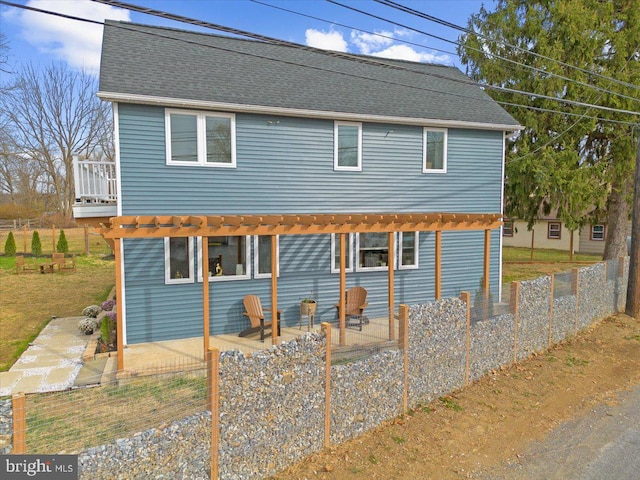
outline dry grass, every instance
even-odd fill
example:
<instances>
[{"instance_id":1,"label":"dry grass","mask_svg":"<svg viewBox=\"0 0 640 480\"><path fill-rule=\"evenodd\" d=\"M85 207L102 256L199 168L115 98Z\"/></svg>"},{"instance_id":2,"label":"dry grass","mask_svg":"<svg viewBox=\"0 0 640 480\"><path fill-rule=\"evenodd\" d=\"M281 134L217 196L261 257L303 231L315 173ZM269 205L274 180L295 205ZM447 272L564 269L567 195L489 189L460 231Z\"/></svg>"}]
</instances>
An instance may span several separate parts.
<instances>
[{"instance_id":1,"label":"dry grass","mask_svg":"<svg viewBox=\"0 0 640 480\"><path fill-rule=\"evenodd\" d=\"M99 237L99 242L92 236L92 250L101 253L77 257L75 270L45 275L37 273L14 274L15 258L0 257L0 371L7 371L15 361L53 316L62 317L79 316L85 306L101 302L105 299L115 282L113 260L101 260L101 255L110 251L104 240ZM84 241L83 229L65 230L71 252L82 252ZM51 251L51 242L42 241L44 252ZM21 245L17 240L19 253L22 249Z\"/></svg>"}]
</instances>

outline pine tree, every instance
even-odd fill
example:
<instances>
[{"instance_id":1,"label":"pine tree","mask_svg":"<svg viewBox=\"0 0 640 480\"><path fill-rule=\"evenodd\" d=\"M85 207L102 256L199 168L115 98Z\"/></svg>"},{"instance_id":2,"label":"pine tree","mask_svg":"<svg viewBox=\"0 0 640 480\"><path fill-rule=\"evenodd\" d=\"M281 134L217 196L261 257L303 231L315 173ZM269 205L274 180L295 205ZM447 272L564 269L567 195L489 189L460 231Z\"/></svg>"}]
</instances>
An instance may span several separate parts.
<instances>
[{"instance_id":1,"label":"pine tree","mask_svg":"<svg viewBox=\"0 0 640 480\"><path fill-rule=\"evenodd\" d=\"M33 255L36 256L40 256L42 253L42 247L38 231L34 231L32 236L31 249Z\"/></svg>"},{"instance_id":2,"label":"pine tree","mask_svg":"<svg viewBox=\"0 0 640 480\"><path fill-rule=\"evenodd\" d=\"M10 256L14 256L16 253L16 246L15 239L13 233L14 232L9 232L8 238L7 239L5 243L4 249L5 255Z\"/></svg>"},{"instance_id":3,"label":"pine tree","mask_svg":"<svg viewBox=\"0 0 640 480\"><path fill-rule=\"evenodd\" d=\"M59 253L68 253L69 249L67 240L65 235L64 230L61 229L59 239L56 246L56 251Z\"/></svg>"}]
</instances>

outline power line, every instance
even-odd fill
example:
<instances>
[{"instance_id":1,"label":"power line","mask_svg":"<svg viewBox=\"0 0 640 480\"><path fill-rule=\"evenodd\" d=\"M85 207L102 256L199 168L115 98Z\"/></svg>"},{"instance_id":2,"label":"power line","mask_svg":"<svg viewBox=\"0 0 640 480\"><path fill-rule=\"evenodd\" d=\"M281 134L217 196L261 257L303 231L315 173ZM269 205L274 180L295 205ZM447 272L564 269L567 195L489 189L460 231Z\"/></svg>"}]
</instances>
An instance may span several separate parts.
<instances>
[{"instance_id":1,"label":"power line","mask_svg":"<svg viewBox=\"0 0 640 480\"><path fill-rule=\"evenodd\" d=\"M376 2L387 6L419 17L439 24L454 29L464 32L468 34L477 36L485 40L501 44L527 54L573 69L575 69L583 73L636 89L640 89L640 85L633 84L600 74L596 72L563 62L559 60L531 51L515 45L510 44L501 40L493 38L439 18L408 7L391 0L373 0ZM626 97L636 100L636 98Z\"/></svg>"},{"instance_id":2,"label":"power line","mask_svg":"<svg viewBox=\"0 0 640 480\"><path fill-rule=\"evenodd\" d=\"M453 96L472 99L478 101L494 102L491 98L484 99L443 91L377 79L373 79L367 76L356 75L351 73L341 72L308 65L285 61L281 59L232 50L203 44L199 42L176 38L168 35L164 35L156 32L144 32L140 30L129 27L123 24L117 25L111 24L110 26L123 29L154 36L224 51L228 51L236 54L256 57L287 64L334 73L356 78L362 78L378 82L410 88ZM483 87L472 81L464 81L443 76L409 69L397 65L374 61L367 57L357 57L350 54L347 58L353 57L361 61L361 63L369 63L368 60L372 60L374 64L406 71L418 74L436 76L451 81ZM36 8L13 3L5 0L0 0L0 4L4 4L18 8L34 11L41 13L95 24L104 25L102 22ZM290 42L282 41L277 42L298 48L302 48L327 55L334 56L342 56L323 50L304 46ZM123 2L109 2L101 0L92 0L101 3L116 3L120 4ZM564 112L549 110L550 112L565 115L567 114ZM609 122L608 119L598 117L598 121ZM537 109L533 107L517 104L523 108ZM142 13L148 13L143 10L150 10L142 7L138 7ZM617 111L621 113L626 113L639 114L635 112ZM241 31L227 27L222 27L228 30ZM596 106L591 107L602 109L604 107ZM561 99L552 98L550 99L561 101ZM205 24L208 22L196 21ZM173 15L165 12L166 15ZM620 121L613 121L617 123Z\"/></svg>"},{"instance_id":3,"label":"power line","mask_svg":"<svg viewBox=\"0 0 640 480\"><path fill-rule=\"evenodd\" d=\"M395 41L422 48L426 48L451 55L457 55L457 53L426 45L390 36L380 33L370 31L331 20L325 19L282 7L257 0L248 0L254 3L303 17L346 28L360 32Z\"/></svg>"},{"instance_id":4,"label":"power line","mask_svg":"<svg viewBox=\"0 0 640 480\"><path fill-rule=\"evenodd\" d=\"M635 101L640 101L638 98L628 96L624 94L605 89L591 84L586 83L564 76L535 67L495 54L489 54L493 57L514 65L530 69L544 76L551 76L562 79L569 82L579 84L583 86L626 98ZM435 38L439 40L459 46L463 46L460 42L444 38L406 25L371 13L339 2L335 0L325 0L328 2L352 11L383 21L387 22L400 27L405 28L418 33ZM472 47L466 47L483 55L488 55L484 50Z\"/></svg>"},{"instance_id":5,"label":"power line","mask_svg":"<svg viewBox=\"0 0 640 480\"><path fill-rule=\"evenodd\" d=\"M418 74L431 76L468 85L472 85L507 92L533 96L571 105L583 107L587 106L597 109L633 115L640 115L640 112L631 111L596 105L588 105L583 102L544 95L488 84L483 84L470 80L455 79L434 73L418 71L397 65L374 60L370 57L363 57L341 52L331 52L259 34L187 17L163 11L126 3L118 0L91 0L94 2L109 5L181 22L247 37L252 38L274 44L292 47L325 55L348 59L361 63L365 63L413 72Z\"/></svg>"}]
</instances>

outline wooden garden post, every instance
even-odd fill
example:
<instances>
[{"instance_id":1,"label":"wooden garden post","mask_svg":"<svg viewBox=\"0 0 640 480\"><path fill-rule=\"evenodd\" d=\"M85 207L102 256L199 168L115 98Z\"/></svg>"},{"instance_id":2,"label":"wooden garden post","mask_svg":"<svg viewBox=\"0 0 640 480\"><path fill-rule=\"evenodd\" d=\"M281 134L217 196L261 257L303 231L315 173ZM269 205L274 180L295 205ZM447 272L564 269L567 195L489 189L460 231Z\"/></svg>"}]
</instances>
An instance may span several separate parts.
<instances>
[{"instance_id":1,"label":"wooden garden post","mask_svg":"<svg viewBox=\"0 0 640 480\"><path fill-rule=\"evenodd\" d=\"M13 433L13 454L26 454L26 398L24 393L21 392L13 395L12 400Z\"/></svg>"},{"instance_id":2,"label":"wooden garden post","mask_svg":"<svg viewBox=\"0 0 640 480\"><path fill-rule=\"evenodd\" d=\"M441 298L441 282L442 278L441 269L441 259L442 249L441 245L442 241L442 231L437 230L435 240L435 299L438 300Z\"/></svg>"},{"instance_id":3,"label":"wooden garden post","mask_svg":"<svg viewBox=\"0 0 640 480\"><path fill-rule=\"evenodd\" d=\"M388 311L389 333L389 340L391 341L395 340L395 309L394 302L395 304L394 293L394 270L395 248L395 236L394 232L388 232L388 259L387 263L388 273Z\"/></svg>"}]
</instances>

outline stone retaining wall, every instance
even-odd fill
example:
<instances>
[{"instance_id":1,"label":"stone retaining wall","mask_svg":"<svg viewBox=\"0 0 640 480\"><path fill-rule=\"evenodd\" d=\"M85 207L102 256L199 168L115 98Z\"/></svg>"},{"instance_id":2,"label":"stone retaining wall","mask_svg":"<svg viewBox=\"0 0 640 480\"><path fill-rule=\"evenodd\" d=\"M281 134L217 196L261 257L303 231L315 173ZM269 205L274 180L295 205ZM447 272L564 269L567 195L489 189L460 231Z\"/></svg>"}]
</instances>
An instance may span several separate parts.
<instances>
[{"instance_id":1,"label":"stone retaining wall","mask_svg":"<svg viewBox=\"0 0 640 480\"><path fill-rule=\"evenodd\" d=\"M580 269L576 296L564 285L552 294L550 276L524 282L520 285L517 336L514 340L516 315L510 313L471 323L469 329L469 350L467 354L467 305L458 298L440 300L428 304L411 306L408 321L408 397L410 406L428 402L464 386L467 355L470 382L492 370L513 363L515 345L517 358L522 359L549 346L550 311L554 313L551 328L553 342L561 341L599 320L625 306L621 293L627 287L628 259L622 277L607 275L603 264ZM244 479L265 478L324 448L325 404L325 336L319 333L307 333L298 339L251 355L224 351L220 357L219 398L219 465L221 479ZM172 423L161 429L153 429L82 452L79 457L80 479L133 478L207 478L210 467L211 413L206 411ZM386 350L365 359L331 367L330 441L334 444L353 438L401 413L404 390L402 350ZM11 420L10 400L0 403L0 439Z\"/></svg>"}]
</instances>

